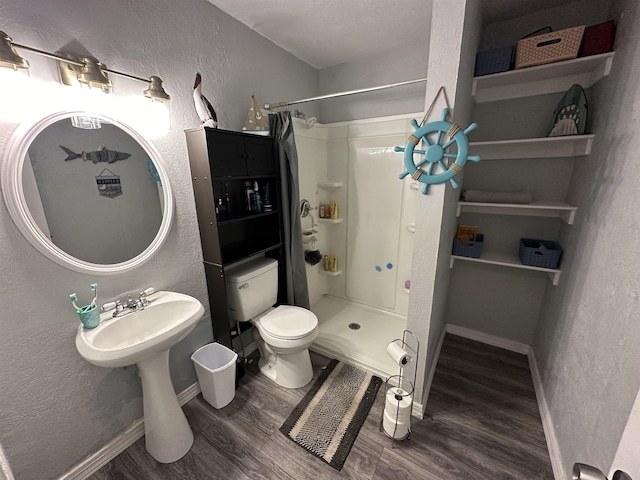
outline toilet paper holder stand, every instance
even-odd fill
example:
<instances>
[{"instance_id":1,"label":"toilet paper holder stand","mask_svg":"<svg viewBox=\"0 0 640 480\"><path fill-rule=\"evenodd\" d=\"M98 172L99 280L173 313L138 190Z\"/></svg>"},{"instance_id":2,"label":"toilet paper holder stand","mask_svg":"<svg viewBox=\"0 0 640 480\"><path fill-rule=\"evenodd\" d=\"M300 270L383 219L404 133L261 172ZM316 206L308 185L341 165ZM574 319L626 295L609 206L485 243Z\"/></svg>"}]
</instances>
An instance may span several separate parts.
<instances>
[{"instance_id":1,"label":"toilet paper holder stand","mask_svg":"<svg viewBox=\"0 0 640 480\"><path fill-rule=\"evenodd\" d=\"M417 361L419 353L419 342L415 334L408 330L404 330L402 338L395 339L390 343L398 343L408 354L412 361L405 364L400 364L399 374L388 377L385 381L385 405L380 422L380 431L392 440L392 449L396 440L400 441L410 439L411 433L410 420L414 401L413 396L417 372ZM408 417L405 422L400 422L403 411L408 408ZM407 368L412 369L412 375L407 375ZM390 423L391 423L393 431L389 433ZM391 400L387 399L388 395L393 395ZM408 406L406 400L410 400ZM387 421L384 420L387 415Z\"/></svg>"}]
</instances>

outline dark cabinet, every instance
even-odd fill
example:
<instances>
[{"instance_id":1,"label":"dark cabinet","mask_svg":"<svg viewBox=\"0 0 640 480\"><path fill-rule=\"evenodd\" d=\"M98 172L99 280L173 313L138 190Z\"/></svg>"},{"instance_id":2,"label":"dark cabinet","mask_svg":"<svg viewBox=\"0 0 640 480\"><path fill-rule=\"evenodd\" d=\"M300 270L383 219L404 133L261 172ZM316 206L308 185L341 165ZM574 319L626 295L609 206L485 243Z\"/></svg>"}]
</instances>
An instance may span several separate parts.
<instances>
[{"instance_id":1,"label":"dark cabinet","mask_svg":"<svg viewBox=\"0 0 640 480\"><path fill-rule=\"evenodd\" d=\"M207 143L215 147L208 152L212 175L216 177L241 177L270 176L275 174L275 170L273 140L269 137L263 137L235 132L229 132L211 129L206 132Z\"/></svg>"},{"instance_id":2,"label":"dark cabinet","mask_svg":"<svg viewBox=\"0 0 640 480\"><path fill-rule=\"evenodd\" d=\"M282 211L279 192L279 174L273 138L207 128L186 130L187 145L207 280L215 339L220 343L231 346L230 324L227 313L224 268L254 255L265 254L282 260Z\"/></svg>"}]
</instances>

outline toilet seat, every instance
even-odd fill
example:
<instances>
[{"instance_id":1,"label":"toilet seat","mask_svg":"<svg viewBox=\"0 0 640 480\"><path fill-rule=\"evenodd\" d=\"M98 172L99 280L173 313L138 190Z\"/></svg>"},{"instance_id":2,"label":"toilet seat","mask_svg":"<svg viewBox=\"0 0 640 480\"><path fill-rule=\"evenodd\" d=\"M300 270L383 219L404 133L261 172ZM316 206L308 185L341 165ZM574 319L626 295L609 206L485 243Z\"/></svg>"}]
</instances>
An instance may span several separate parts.
<instances>
[{"instance_id":1,"label":"toilet seat","mask_svg":"<svg viewBox=\"0 0 640 480\"><path fill-rule=\"evenodd\" d=\"M287 305L282 305L270 311L265 315L259 318L259 326L261 330L271 337L283 340L297 340L308 336L316 330L318 325L318 321L316 315L306 309L299 307Z\"/></svg>"}]
</instances>

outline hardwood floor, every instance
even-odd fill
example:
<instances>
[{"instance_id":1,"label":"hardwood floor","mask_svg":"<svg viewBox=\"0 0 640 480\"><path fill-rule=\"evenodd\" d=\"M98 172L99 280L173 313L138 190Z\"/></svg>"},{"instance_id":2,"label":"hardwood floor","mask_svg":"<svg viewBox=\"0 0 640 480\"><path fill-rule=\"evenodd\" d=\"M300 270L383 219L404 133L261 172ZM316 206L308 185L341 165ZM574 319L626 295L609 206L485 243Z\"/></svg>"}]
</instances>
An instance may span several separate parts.
<instances>
[{"instance_id":1,"label":"hardwood floor","mask_svg":"<svg viewBox=\"0 0 640 480\"><path fill-rule=\"evenodd\" d=\"M342 469L339 473L285 437L278 429L309 387L293 390L281 388L257 372L256 363L248 365L232 404L218 411L204 401L200 395L183 407L194 433L195 441L191 450L184 458L172 464L160 464L147 454L141 439L92 476L90 480L239 479L310 479L319 480L339 478L380 480L395 479L455 480L538 479L554 479L526 356L448 334L443 345L423 420L412 419L411 440L393 443L378 429L384 403L383 387ZM330 360L312 353L315 375Z\"/></svg>"}]
</instances>

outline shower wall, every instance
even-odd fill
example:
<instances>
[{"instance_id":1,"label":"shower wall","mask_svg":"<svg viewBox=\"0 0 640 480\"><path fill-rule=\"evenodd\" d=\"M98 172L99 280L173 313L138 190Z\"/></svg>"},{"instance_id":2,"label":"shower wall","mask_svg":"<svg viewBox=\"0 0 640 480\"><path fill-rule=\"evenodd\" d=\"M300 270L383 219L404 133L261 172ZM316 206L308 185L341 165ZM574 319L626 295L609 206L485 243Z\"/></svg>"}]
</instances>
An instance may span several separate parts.
<instances>
[{"instance_id":1,"label":"shower wall","mask_svg":"<svg viewBox=\"0 0 640 480\"><path fill-rule=\"evenodd\" d=\"M317 210L313 210L318 232L318 240L315 246L322 254L335 255L338 259L339 275L331 276L322 273L322 263L315 266L307 265L307 274L312 304L326 294L401 315L407 315L410 276L417 191L411 188L414 183L409 179L399 181L398 176L403 170L403 153L393 152L394 145L405 145L408 134L414 132L408 121L420 115L390 117L325 125L318 124L307 130L302 122L295 121L295 132L299 161L301 198L307 198L313 207L332 201L338 202L340 223L318 220ZM303 222L303 229L312 227L311 220L308 216Z\"/></svg>"}]
</instances>

